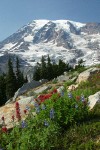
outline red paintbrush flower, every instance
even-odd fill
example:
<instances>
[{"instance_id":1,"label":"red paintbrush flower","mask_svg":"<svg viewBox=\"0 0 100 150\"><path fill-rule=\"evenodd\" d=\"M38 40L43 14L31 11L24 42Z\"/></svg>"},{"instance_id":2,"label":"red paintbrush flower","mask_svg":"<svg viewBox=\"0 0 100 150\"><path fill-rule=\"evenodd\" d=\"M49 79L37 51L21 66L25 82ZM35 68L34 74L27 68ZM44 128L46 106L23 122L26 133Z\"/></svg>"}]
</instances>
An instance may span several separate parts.
<instances>
[{"instance_id":1,"label":"red paintbrush flower","mask_svg":"<svg viewBox=\"0 0 100 150\"><path fill-rule=\"evenodd\" d=\"M13 122L15 118L13 114L12 117Z\"/></svg>"},{"instance_id":2,"label":"red paintbrush flower","mask_svg":"<svg viewBox=\"0 0 100 150\"><path fill-rule=\"evenodd\" d=\"M2 132L8 133L7 132L7 128L6 127L2 127Z\"/></svg>"},{"instance_id":3,"label":"red paintbrush flower","mask_svg":"<svg viewBox=\"0 0 100 150\"><path fill-rule=\"evenodd\" d=\"M80 100L80 96L76 96L76 100L80 101L78 100Z\"/></svg>"},{"instance_id":4,"label":"red paintbrush flower","mask_svg":"<svg viewBox=\"0 0 100 150\"><path fill-rule=\"evenodd\" d=\"M3 122L5 119L3 115L1 119L2 119Z\"/></svg>"},{"instance_id":5,"label":"red paintbrush flower","mask_svg":"<svg viewBox=\"0 0 100 150\"><path fill-rule=\"evenodd\" d=\"M24 111L24 114L28 113L27 112L26 108Z\"/></svg>"}]
</instances>

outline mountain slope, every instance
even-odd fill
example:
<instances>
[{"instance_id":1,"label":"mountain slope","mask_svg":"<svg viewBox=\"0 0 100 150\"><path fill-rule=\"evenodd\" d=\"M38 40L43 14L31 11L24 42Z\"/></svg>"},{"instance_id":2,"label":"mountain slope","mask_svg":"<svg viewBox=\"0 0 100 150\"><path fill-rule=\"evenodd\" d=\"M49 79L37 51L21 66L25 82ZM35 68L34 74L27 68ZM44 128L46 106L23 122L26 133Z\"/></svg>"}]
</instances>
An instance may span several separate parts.
<instances>
[{"instance_id":1,"label":"mountain slope","mask_svg":"<svg viewBox=\"0 0 100 150\"><path fill-rule=\"evenodd\" d=\"M9 54L10 55L15 57L17 54L21 60L21 63L22 67L27 66L35 66L36 62L40 60L42 55L48 56L48 53L53 61L54 59L57 61L62 58L65 62L67 62L74 64L77 63L78 60L82 58L84 61L85 59L85 65L90 65L100 63L100 23L89 23L85 24L77 22L66 20L54 20L56 21L48 20L35 20L30 23L26 25L21 28L15 33L0 43L0 62L1 62L1 58L6 64L5 56L6 58ZM0 63L0 65L2 69L2 64Z\"/></svg>"}]
</instances>

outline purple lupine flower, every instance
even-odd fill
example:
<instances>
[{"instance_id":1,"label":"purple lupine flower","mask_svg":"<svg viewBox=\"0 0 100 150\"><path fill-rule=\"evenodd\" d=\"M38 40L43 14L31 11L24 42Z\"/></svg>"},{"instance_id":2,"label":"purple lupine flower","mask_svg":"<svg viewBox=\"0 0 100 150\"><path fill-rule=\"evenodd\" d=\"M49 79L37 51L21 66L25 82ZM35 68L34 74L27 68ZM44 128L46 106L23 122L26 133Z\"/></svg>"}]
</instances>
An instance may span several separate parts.
<instances>
[{"instance_id":1,"label":"purple lupine flower","mask_svg":"<svg viewBox=\"0 0 100 150\"><path fill-rule=\"evenodd\" d=\"M41 106L42 111L43 110L47 109L46 108L46 107L43 103Z\"/></svg>"},{"instance_id":2,"label":"purple lupine flower","mask_svg":"<svg viewBox=\"0 0 100 150\"><path fill-rule=\"evenodd\" d=\"M30 109L30 107L28 106L26 106L26 110L29 111Z\"/></svg>"},{"instance_id":3,"label":"purple lupine flower","mask_svg":"<svg viewBox=\"0 0 100 150\"><path fill-rule=\"evenodd\" d=\"M71 92L69 92L68 95L69 98L72 98L73 97Z\"/></svg>"},{"instance_id":4,"label":"purple lupine flower","mask_svg":"<svg viewBox=\"0 0 100 150\"><path fill-rule=\"evenodd\" d=\"M49 126L49 124L45 119L44 124L45 126Z\"/></svg>"},{"instance_id":5,"label":"purple lupine flower","mask_svg":"<svg viewBox=\"0 0 100 150\"><path fill-rule=\"evenodd\" d=\"M24 128L28 127L27 126L27 123L23 120L21 123L21 127Z\"/></svg>"},{"instance_id":6,"label":"purple lupine flower","mask_svg":"<svg viewBox=\"0 0 100 150\"><path fill-rule=\"evenodd\" d=\"M64 95L64 91L60 91L62 92L60 94L62 98Z\"/></svg>"},{"instance_id":7,"label":"purple lupine flower","mask_svg":"<svg viewBox=\"0 0 100 150\"><path fill-rule=\"evenodd\" d=\"M34 104L35 107L39 107L39 105L36 101Z\"/></svg>"},{"instance_id":8,"label":"purple lupine flower","mask_svg":"<svg viewBox=\"0 0 100 150\"><path fill-rule=\"evenodd\" d=\"M54 119L54 110L55 109L51 108L50 113L50 118L53 119Z\"/></svg>"},{"instance_id":9,"label":"purple lupine flower","mask_svg":"<svg viewBox=\"0 0 100 150\"><path fill-rule=\"evenodd\" d=\"M35 108L37 114L38 113L40 112L40 107L39 106Z\"/></svg>"},{"instance_id":10,"label":"purple lupine flower","mask_svg":"<svg viewBox=\"0 0 100 150\"><path fill-rule=\"evenodd\" d=\"M84 102L85 100L84 95L81 95L81 101Z\"/></svg>"}]
</instances>

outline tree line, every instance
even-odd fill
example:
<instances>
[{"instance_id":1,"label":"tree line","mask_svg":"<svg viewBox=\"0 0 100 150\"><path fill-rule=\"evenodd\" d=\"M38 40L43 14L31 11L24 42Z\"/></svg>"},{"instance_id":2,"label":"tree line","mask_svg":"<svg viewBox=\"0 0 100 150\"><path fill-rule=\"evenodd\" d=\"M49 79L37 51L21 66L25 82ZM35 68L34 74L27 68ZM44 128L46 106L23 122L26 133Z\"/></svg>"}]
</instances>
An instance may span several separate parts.
<instances>
[{"instance_id":1,"label":"tree line","mask_svg":"<svg viewBox=\"0 0 100 150\"><path fill-rule=\"evenodd\" d=\"M8 100L12 97L13 97L15 92L26 82L27 82L27 76L25 79L24 76L20 69L20 65L18 57L16 59L16 68L14 72L13 65L11 58L9 58L8 63L8 70L6 74L4 72L1 76L0 74L0 106L1 106Z\"/></svg>"},{"instance_id":2,"label":"tree line","mask_svg":"<svg viewBox=\"0 0 100 150\"><path fill-rule=\"evenodd\" d=\"M49 56L49 54L46 60L44 56L42 56L41 61L40 63L37 63L35 71L33 77L33 79L37 81L41 79L46 79L51 80L57 77L58 76L59 76L65 72L66 71L68 71L72 69L72 67L68 64L70 63L67 63L63 62L60 58L58 64L54 62L52 62Z\"/></svg>"}]
</instances>

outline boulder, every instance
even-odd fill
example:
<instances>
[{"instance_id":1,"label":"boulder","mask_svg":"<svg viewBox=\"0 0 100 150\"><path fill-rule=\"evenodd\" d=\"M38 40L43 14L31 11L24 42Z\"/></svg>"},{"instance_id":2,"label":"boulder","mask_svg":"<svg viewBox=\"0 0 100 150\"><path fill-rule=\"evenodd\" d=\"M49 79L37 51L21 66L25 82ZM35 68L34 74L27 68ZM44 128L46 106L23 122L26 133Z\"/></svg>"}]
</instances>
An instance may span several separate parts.
<instances>
[{"instance_id":1,"label":"boulder","mask_svg":"<svg viewBox=\"0 0 100 150\"><path fill-rule=\"evenodd\" d=\"M78 78L76 82L79 83L83 81L87 81L91 76L92 75L97 72L100 72L100 68L92 67L94 68L90 68L83 72L79 74Z\"/></svg>"},{"instance_id":2,"label":"boulder","mask_svg":"<svg viewBox=\"0 0 100 150\"><path fill-rule=\"evenodd\" d=\"M41 87L36 90L34 90L34 93L38 94L44 92L46 90L48 90L52 87L48 86L45 85Z\"/></svg>"},{"instance_id":3,"label":"boulder","mask_svg":"<svg viewBox=\"0 0 100 150\"><path fill-rule=\"evenodd\" d=\"M44 83L37 81L33 80L32 82L26 83L20 88L18 89L13 98L13 103L15 101L18 96L23 94L24 93L29 90L37 87L42 85Z\"/></svg>"},{"instance_id":4,"label":"boulder","mask_svg":"<svg viewBox=\"0 0 100 150\"><path fill-rule=\"evenodd\" d=\"M21 95L21 99L19 96L20 100L18 101L20 105L23 105L34 104L34 96L28 97L22 97Z\"/></svg>"},{"instance_id":5,"label":"boulder","mask_svg":"<svg viewBox=\"0 0 100 150\"><path fill-rule=\"evenodd\" d=\"M100 91L94 94L95 95L90 95L88 98L89 106L91 110L97 103L100 103Z\"/></svg>"}]
</instances>

